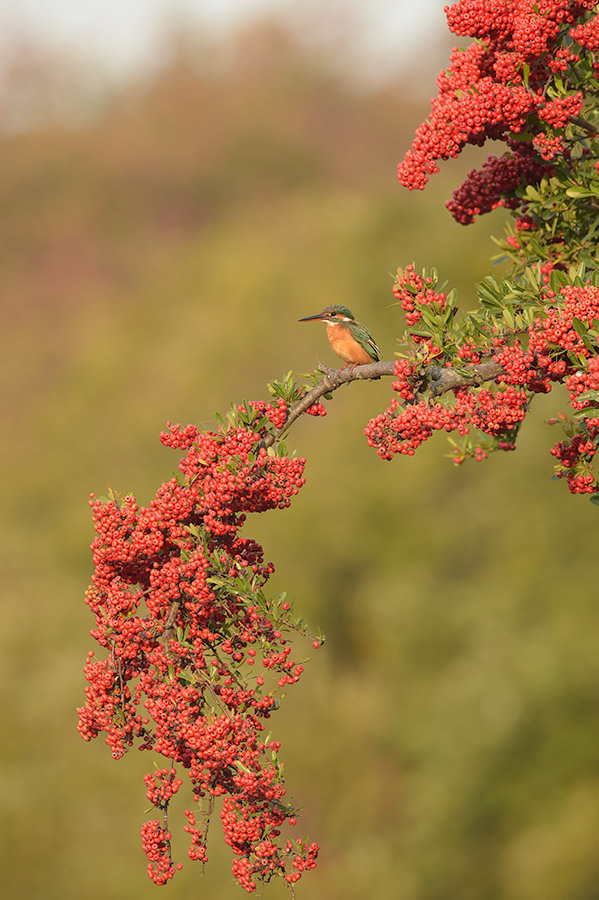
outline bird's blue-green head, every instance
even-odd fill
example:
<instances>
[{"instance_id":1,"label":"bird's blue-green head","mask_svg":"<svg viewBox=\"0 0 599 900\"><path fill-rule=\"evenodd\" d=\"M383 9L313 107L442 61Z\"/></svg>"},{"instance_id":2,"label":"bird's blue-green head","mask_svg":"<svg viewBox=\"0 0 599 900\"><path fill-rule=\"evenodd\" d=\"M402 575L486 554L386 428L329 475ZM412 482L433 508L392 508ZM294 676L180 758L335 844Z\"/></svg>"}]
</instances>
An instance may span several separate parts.
<instances>
[{"instance_id":1,"label":"bird's blue-green head","mask_svg":"<svg viewBox=\"0 0 599 900\"><path fill-rule=\"evenodd\" d=\"M340 323L354 322L354 317L351 311L347 306L340 304L332 304L324 308L322 312L306 317L299 319L300 322L305 321L320 320L325 322Z\"/></svg>"}]
</instances>

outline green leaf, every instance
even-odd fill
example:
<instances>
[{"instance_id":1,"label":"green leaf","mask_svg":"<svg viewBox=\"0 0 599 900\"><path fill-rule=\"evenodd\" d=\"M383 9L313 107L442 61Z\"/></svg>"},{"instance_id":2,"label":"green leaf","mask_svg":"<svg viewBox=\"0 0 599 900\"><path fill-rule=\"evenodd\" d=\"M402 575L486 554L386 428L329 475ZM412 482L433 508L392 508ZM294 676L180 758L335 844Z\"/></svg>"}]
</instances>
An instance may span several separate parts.
<instances>
[{"instance_id":1,"label":"green leaf","mask_svg":"<svg viewBox=\"0 0 599 900\"><path fill-rule=\"evenodd\" d=\"M595 406L599 405L599 390L591 389L579 395L576 399L583 402L592 402Z\"/></svg>"},{"instance_id":2,"label":"green leaf","mask_svg":"<svg viewBox=\"0 0 599 900\"><path fill-rule=\"evenodd\" d=\"M421 336L426 337L430 337L431 331L430 333L430 328L424 328L410 327L409 332L410 335Z\"/></svg>"},{"instance_id":3,"label":"green leaf","mask_svg":"<svg viewBox=\"0 0 599 900\"><path fill-rule=\"evenodd\" d=\"M528 131L522 132L510 132L510 139L519 142L530 142L533 137L532 133Z\"/></svg>"},{"instance_id":4,"label":"green leaf","mask_svg":"<svg viewBox=\"0 0 599 900\"><path fill-rule=\"evenodd\" d=\"M597 415L597 406L590 406L583 409L574 410L572 413L573 418L577 420L584 420L590 417L595 418Z\"/></svg>"},{"instance_id":5,"label":"green leaf","mask_svg":"<svg viewBox=\"0 0 599 900\"><path fill-rule=\"evenodd\" d=\"M565 193L569 197L573 198L590 197L594 196L594 192L588 189L581 186L573 186L575 187L568 188Z\"/></svg>"},{"instance_id":6,"label":"green leaf","mask_svg":"<svg viewBox=\"0 0 599 900\"><path fill-rule=\"evenodd\" d=\"M535 316L532 308L528 307L523 309L521 314L524 321L527 327L529 328L533 326Z\"/></svg>"},{"instance_id":7,"label":"green leaf","mask_svg":"<svg viewBox=\"0 0 599 900\"><path fill-rule=\"evenodd\" d=\"M428 323L432 325L436 324L435 318L435 314L428 305L424 304L419 308L422 319Z\"/></svg>"},{"instance_id":8,"label":"green leaf","mask_svg":"<svg viewBox=\"0 0 599 900\"><path fill-rule=\"evenodd\" d=\"M483 281L477 284L477 292L482 305L488 308L501 308L502 304L501 299L501 289L493 277L487 276Z\"/></svg>"},{"instance_id":9,"label":"green leaf","mask_svg":"<svg viewBox=\"0 0 599 900\"><path fill-rule=\"evenodd\" d=\"M532 200L540 203L543 199L539 192L531 185L527 185L525 192L526 197Z\"/></svg>"},{"instance_id":10,"label":"green leaf","mask_svg":"<svg viewBox=\"0 0 599 900\"><path fill-rule=\"evenodd\" d=\"M533 291L538 292L541 286L540 277L539 271L527 267L524 274L531 285L533 289Z\"/></svg>"},{"instance_id":11,"label":"green leaf","mask_svg":"<svg viewBox=\"0 0 599 900\"><path fill-rule=\"evenodd\" d=\"M596 341L594 333L590 331L587 325L577 318L573 318L573 326L587 350L594 352L596 348Z\"/></svg>"},{"instance_id":12,"label":"green leaf","mask_svg":"<svg viewBox=\"0 0 599 900\"><path fill-rule=\"evenodd\" d=\"M564 282L564 275L561 271L553 269L550 274L550 288L556 293L558 293ZM557 222L557 216L556 219Z\"/></svg>"},{"instance_id":13,"label":"green leaf","mask_svg":"<svg viewBox=\"0 0 599 900\"><path fill-rule=\"evenodd\" d=\"M495 309L497 310L502 308L502 304L500 300L488 292L482 293L479 288L479 298L482 306L489 309Z\"/></svg>"}]
</instances>

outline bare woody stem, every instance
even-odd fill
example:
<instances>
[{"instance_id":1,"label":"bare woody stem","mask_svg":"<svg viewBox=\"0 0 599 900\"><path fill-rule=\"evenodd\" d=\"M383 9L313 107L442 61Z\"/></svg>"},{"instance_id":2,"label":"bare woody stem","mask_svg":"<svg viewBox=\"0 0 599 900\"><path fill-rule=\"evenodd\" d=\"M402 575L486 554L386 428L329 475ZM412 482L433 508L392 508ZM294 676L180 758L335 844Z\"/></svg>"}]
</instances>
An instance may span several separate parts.
<instances>
[{"instance_id":1,"label":"bare woody stem","mask_svg":"<svg viewBox=\"0 0 599 900\"><path fill-rule=\"evenodd\" d=\"M336 370L320 365L318 370L324 373L323 377L316 385L291 407L285 425L275 434L268 434L262 442L262 446L267 448L273 445L278 437L283 437L295 421L323 396L336 390L344 384L360 380L376 380L382 377L395 375L395 364L391 361L380 361L374 363ZM461 368L459 372L451 368L432 366L423 369L420 387L421 391L428 390L433 398L449 391L462 387L481 384L499 377L505 372L501 366L492 360L487 360L466 369Z\"/></svg>"},{"instance_id":2,"label":"bare woody stem","mask_svg":"<svg viewBox=\"0 0 599 900\"><path fill-rule=\"evenodd\" d=\"M459 372L451 368L429 367L426 380L429 389L434 397L455 389L468 386L477 385L500 378L504 373L503 369L496 361L489 359L472 366L465 372L462 368Z\"/></svg>"},{"instance_id":3,"label":"bare woody stem","mask_svg":"<svg viewBox=\"0 0 599 900\"><path fill-rule=\"evenodd\" d=\"M166 645L170 639L175 637L176 633L175 624L176 626L177 617L181 604L181 600L173 600L170 605L168 613L164 623L164 629L162 633L162 640Z\"/></svg>"},{"instance_id":4,"label":"bare woody stem","mask_svg":"<svg viewBox=\"0 0 599 900\"><path fill-rule=\"evenodd\" d=\"M589 123L581 117L575 116L571 116L570 121L591 136L596 136L599 132L595 126Z\"/></svg>"}]
</instances>

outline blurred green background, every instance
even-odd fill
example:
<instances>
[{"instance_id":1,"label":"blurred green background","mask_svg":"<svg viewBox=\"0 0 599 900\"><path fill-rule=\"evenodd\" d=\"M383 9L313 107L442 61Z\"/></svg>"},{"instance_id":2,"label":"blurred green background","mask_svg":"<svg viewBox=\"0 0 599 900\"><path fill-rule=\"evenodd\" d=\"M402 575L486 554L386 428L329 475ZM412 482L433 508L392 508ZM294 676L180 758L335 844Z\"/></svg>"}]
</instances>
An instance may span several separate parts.
<instances>
[{"instance_id":1,"label":"blurred green background","mask_svg":"<svg viewBox=\"0 0 599 900\"><path fill-rule=\"evenodd\" d=\"M88 492L105 493L108 485L147 504L179 460L157 440L166 420L210 424L234 399L266 397L266 380L333 361L321 327L295 324L332 301L345 303L369 326L388 360L404 324L392 304L391 275L400 264L436 265L471 306L474 283L484 275L502 219L489 217L467 230L453 223L443 203L481 154L447 165L425 193L408 194L395 183L395 166L427 111L444 40L423 48L422 88L411 70L365 87L331 67L326 50L300 40L292 28L273 20L255 22L211 45L193 33L174 37L168 64L82 103L86 80L62 62L28 54L3 77L20 104L68 86L75 115L35 115L0 138L0 254L3 406L1 550L4 592L0 689L2 693L2 882L7 898L155 898L160 890L148 881L138 832L147 806L142 778L153 758L133 751L116 765L101 740L86 745L76 733L76 707L83 702L83 668L92 620L83 598L91 573ZM300 882L297 895L314 900L369 898L417 900L592 900L599 897L598 832L597 509L553 481L549 447L561 436L545 420L565 405L563 396L538 397L516 453L454 469L442 436L412 458L383 463L367 446L361 430L392 396L389 380L338 390L324 419L297 422L290 442L307 460L307 484L288 511L255 516L246 526L278 568L270 586L290 592L300 613L328 636L271 724L287 764L289 794L305 809L298 829L322 845L319 867ZM215 816L205 877L189 863L162 892L173 898L240 898ZM174 814L175 851L184 862L186 845ZM263 890L273 900L289 895L278 882Z\"/></svg>"}]
</instances>

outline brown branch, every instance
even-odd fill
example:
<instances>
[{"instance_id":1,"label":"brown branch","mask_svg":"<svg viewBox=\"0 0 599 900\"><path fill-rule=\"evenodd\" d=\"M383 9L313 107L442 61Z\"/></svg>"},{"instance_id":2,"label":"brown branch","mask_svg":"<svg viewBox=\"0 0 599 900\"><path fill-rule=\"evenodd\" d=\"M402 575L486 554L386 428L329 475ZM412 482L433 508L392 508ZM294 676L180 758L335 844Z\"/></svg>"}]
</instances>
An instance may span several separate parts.
<instances>
[{"instance_id":1,"label":"brown branch","mask_svg":"<svg viewBox=\"0 0 599 900\"><path fill-rule=\"evenodd\" d=\"M274 434L268 434L262 441L260 446L267 448L272 446L278 438L282 438L294 422L324 395L333 392L343 385L357 380L376 380L382 377L395 375L395 363L391 361L381 361L349 368L332 369L319 364L318 370L325 374L318 383L290 408L285 425ZM465 371L463 366L457 371L453 369L434 366L423 368L421 390L429 390L434 398L448 391L467 386L476 385L498 378L504 371L500 365L492 360L487 360L470 367Z\"/></svg>"},{"instance_id":2,"label":"brown branch","mask_svg":"<svg viewBox=\"0 0 599 900\"><path fill-rule=\"evenodd\" d=\"M181 600L173 600L170 605L168 613L164 623L162 637L169 639L175 636L175 625L177 617L181 604Z\"/></svg>"},{"instance_id":3,"label":"brown branch","mask_svg":"<svg viewBox=\"0 0 599 900\"><path fill-rule=\"evenodd\" d=\"M182 600L173 600L170 605L168 613L163 625L163 630L158 639L164 646L165 650L165 654L168 659L176 659L177 653L168 647L169 640L176 638L176 623L178 614L181 607Z\"/></svg>"},{"instance_id":4,"label":"brown branch","mask_svg":"<svg viewBox=\"0 0 599 900\"><path fill-rule=\"evenodd\" d=\"M285 424L280 431L285 432L298 417L323 396L352 381L359 380L376 380L383 376L391 376L395 374L394 362L379 361L375 363L362 365L351 368L332 369L319 364L318 370L325 373L324 377L300 400L292 406Z\"/></svg>"},{"instance_id":5,"label":"brown branch","mask_svg":"<svg viewBox=\"0 0 599 900\"><path fill-rule=\"evenodd\" d=\"M434 397L438 396L448 391L462 387L481 384L487 381L494 380L504 374L503 368L493 360L487 360L467 368L472 374L464 374L464 370L457 371L451 368L442 368L434 366L429 367L427 375L427 385Z\"/></svg>"},{"instance_id":6,"label":"brown branch","mask_svg":"<svg viewBox=\"0 0 599 900\"><path fill-rule=\"evenodd\" d=\"M596 136L599 132L596 128L581 117L577 116L571 116L570 121L591 136Z\"/></svg>"}]
</instances>

